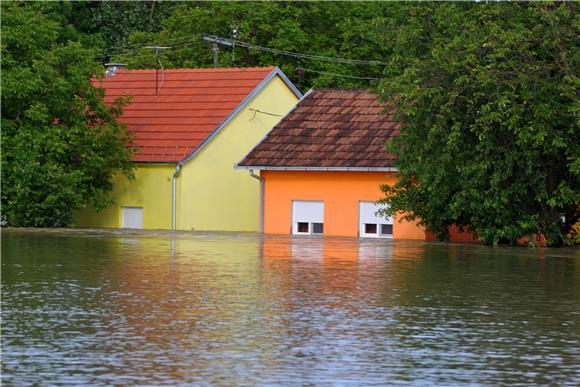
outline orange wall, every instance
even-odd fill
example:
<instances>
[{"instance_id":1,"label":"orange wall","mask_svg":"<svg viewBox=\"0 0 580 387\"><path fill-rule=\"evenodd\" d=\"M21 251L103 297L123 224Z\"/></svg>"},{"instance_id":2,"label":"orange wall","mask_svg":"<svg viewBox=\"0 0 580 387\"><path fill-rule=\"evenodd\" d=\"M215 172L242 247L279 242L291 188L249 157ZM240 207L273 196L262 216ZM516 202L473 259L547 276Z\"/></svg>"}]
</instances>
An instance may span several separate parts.
<instances>
[{"instance_id":1,"label":"orange wall","mask_svg":"<svg viewBox=\"0 0 580 387\"><path fill-rule=\"evenodd\" d=\"M479 243L478 238L469 232L464 230L463 232L459 231L458 227L454 225L449 227L449 242L472 243ZM436 235L430 232L426 232L426 240L431 241L437 241L438 239Z\"/></svg>"},{"instance_id":2,"label":"orange wall","mask_svg":"<svg viewBox=\"0 0 580 387\"><path fill-rule=\"evenodd\" d=\"M324 201L324 235L331 236L343 236L358 237L358 221L359 201L375 201L383 197L380 188L380 184L393 184L396 180L394 173L380 172L349 172L277 171L260 171L265 180L265 197L264 232L268 234L291 234L291 213L293 200L317 200ZM423 228L412 223L395 220L393 230L393 239L408 239L425 240L425 233Z\"/></svg>"}]
</instances>

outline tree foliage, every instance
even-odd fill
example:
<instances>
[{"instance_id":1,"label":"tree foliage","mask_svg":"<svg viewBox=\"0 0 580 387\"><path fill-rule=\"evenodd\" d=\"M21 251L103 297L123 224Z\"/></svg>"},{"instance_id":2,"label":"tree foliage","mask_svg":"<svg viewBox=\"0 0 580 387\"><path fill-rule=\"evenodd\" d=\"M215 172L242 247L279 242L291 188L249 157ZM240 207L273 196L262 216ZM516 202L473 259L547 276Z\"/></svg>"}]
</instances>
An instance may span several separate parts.
<instances>
[{"instance_id":1,"label":"tree foliage","mask_svg":"<svg viewBox=\"0 0 580 387\"><path fill-rule=\"evenodd\" d=\"M115 121L126 101L120 100L108 107L103 101L103 91L92 86L92 75L104 72L102 66L93 59L97 51L85 47L98 47L102 42L91 36L78 33L67 21L72 11L71 3L36 3L2 2L2 138L2 172L1 189L2 217L12 226L65 226L70 224L72 211L90 204L99 209L111 202L107 194L111 187L112 174L120 171L131 177L132 171L128 146L130 139L125 129Z\"/></svg>"},{"instance_id":2,"label":"tree foliage","mask_svg":"<svg viewBox=\"0 0 580 387\"><path fill-rule=\"evenodd\" d=\"M2 213L12 225L68 225L71 210L91 204L101 209L110 202L106 193L116 170L131 175L127 132L114 121L121 111L124 100L107 107L102 103L102 92L92 87L89 78L102 70L94 60L126 62L130 68L153 68L158 66L154 51L146 46L159 45L172 47L161 51L160 60L165 68L213 66L211 44L200 39L203 33L229 38L233 27L239 31L237 40L272 48L318 56L385 61L388 65L359 65L284 56L258 50L220 46L221 67L278 66L303 90L313 87L376 87L385 102L401 115L401 135L388 146L398 157L399 183L383 189L390 213L402 212L444 238L453 224L476 233L486 243L512 242L540 231L552 246L564 242L570 226L578 221L580 172L578 116L579 20L576 3L502 3L274 2L76 2L26 3L2 2ZM382 77L380 83L351 77ZM559 223L562 214L566 216L565 227Z\"/></svg>"},{"instance_id":3,"label":"tree foliage","mask_svg":"<svg viewBox=\"0 0 580 387\"><path fill-rule=\"evenodd\" d=\"M129 50L113 57L113 61L126 63L132 68L153 68L157 66L154 50L143 47L155 44L172 47L161 51L161 62L165 68L192 67L211 67L213 63L212 44L202 40L201 35L207 34L230 38L234 26L238 31L237 40L276 49L321 56L369 60L384 60L390 53L390 47L384 44L383 26L397 7L386 3L280 2L202 2L184 3L172 9L170 15L160 22L162 26L158 32L138 31L129 36ZM368 80L336 76L332 74L360 77L380 77L383 67L375 65L355 65L291 57L245 48L220 46L220 67L279 66L300 88L319 87L369 87L372 83Z\"/></svg>"},{"instance_id":4,"label":"tree foliage","mask_svg":"<svg viewBox=\"0 0 580 387\"><path fill-rule=\"evenodd\" d=\"M105 43L106 49L102 58L108 58L111 54L128 49L128 39L131 34L138 32L155 32L159 30L163 20L169 15L178 2L153 0L143 1L119 1L104 0L100 1L76 1L71 3L72 11L70 22L78 31L97 36Z\"/></svg>"},{"instance_id":5,"label":"tree foliage","mask_svg":"<svg viewBox=\"0 0 580 387\"><path fill-rule=\"evenodd\" d=\"M390 213L403 212L410 219L418 220L430 230L446 238L449 225L455 224L476 233L484 243L514 242L541 231L551 246L565 242L567 229L577 221L580 204L580 176L578 114L579 70L578 29L580 25L575 2L557 3L436 3L407 6L405 17L395 19L387 42L394 50L379 89L384 101L399 112L403 124L398 138L389 145L389 150L397 155L400 180L393 186L383 188ZM566 225L559 223L562 215L566 215Z\"/></svg>"}]
</instances>

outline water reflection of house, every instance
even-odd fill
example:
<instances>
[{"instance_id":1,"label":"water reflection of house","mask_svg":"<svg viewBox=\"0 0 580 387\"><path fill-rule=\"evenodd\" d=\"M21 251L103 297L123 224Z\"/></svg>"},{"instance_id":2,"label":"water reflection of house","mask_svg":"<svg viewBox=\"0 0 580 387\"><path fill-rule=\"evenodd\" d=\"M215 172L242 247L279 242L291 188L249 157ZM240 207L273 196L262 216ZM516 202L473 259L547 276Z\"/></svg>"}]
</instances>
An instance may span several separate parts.
<instances>
[{"instance_id":1,"label":"water reflection of house","mask_svg":"<svg viewBox=\"0 0 580 387\"><path fill-rule=\"evenodd\" d=\"M296 102L302 95L277 67L264 68L198 69L170 69L158 73L154 70L119 70L110 73L99 85L105 90L105 101L110 102L122 95L132 96L132 101L125 109L120 121L126 124L130 133L134 134L134 143L139 149L133 160L136 166L135 178L132 182L119 175L113 182L113 197L116 204L98 214L92 210L84 210L76 216L76 226L88 227L237 231L258 231L258 205L259 189L255 183L247 178L247 172L233 169L233 165L251 149Z\"/></svg>"},{"instance_id":2,"label":"water reflection of house","mask_svg":"<svg viewBox=\"0 0 580 387\"><path fill-rule=\"evenodd\" d=\"M237 166L241 168L260 171L263 186L262 205L263 231L268 234L287 234L302 235L321 234L333 236L341 236L424 240L429 238L424 229L414 223L397 218L389 218L375 215L379 207L374 203L382 197L380 184L393 184L396 180L393 156L385 152L384 147L388 140L398 135L400 125L391 114L383 114L385 107L379 102L378 97L362 90L336 90L330 89L313 91L302 99L294 109L276 125L272 131Z\"/></svg>"},{"instance_id":3,"label":"water reflection of house","mask_svg":"<svg viewBox=\"0 0 580 387\"><path fill-rule=\"evenodd\" d=\"M148 348L152 358L150 367L155 366L155 376L161 378L175 372L175 380L186 379L199 379L213 369L213 364L199 359L199 354L217 359L225 357L232 353L250 352L255 350L257 357L271 361L267 350L254 349L253 336L262 337L275 331L276 327L262 301L261 275L258 266L259 240L242 235L236 237L211 234L193 236L184 234L162 236L117 239L119 262L117 270L110 274L115 280L109 284L115 295L114 303L122 321L114 321L116 329L121 324L131 335L131 339L123 343L123 349L130 353ZM169 361L154 363L155 358L175 357L175 362ZM180 353L174 353L173 348L180 348Z\"/></svg>"},{"instance_id":4,"label":"water reflection of house","mask_svg":"<svg viewBox=\"0 0 580 387\"><path fill-rule=\"evenodd\" d=\"M288 304L287 308L292 308L292 302L297 300L301 303L308 299L315 303L323 302L326 307L346 307L345 302L358 300L380 294L385 279L389 274L394 245L364 241L360 242L354 239L328 238L296 239L285 237L268 236L263 239L261 253L263 269L263 275L267 276L266 281L272 285L273 289L269 294L281 296L277 301ZM292 289L302 289L301 297L297 298Z\"/></svg>"}]
</instances>

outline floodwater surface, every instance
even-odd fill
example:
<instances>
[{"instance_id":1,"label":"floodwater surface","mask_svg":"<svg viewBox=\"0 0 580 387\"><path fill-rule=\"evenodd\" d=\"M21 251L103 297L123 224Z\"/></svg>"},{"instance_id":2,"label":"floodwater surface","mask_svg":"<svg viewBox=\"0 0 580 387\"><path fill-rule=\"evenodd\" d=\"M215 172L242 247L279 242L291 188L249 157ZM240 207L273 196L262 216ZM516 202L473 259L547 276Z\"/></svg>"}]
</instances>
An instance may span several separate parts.
<instances>
[{"instance_id":1,"label":"floodwater surface","mask_svg":"<svg viewBox=\"0 0 580 387\"><path fill-rule=\"evenodd\" d=\"M413 242L275 237L261 238L254 234L211 234L81 231L4 231L2 235L2 385L323 385L580 385L580 250L572 249L493 248L480 246Z\"/></svg>"}]
</instances>

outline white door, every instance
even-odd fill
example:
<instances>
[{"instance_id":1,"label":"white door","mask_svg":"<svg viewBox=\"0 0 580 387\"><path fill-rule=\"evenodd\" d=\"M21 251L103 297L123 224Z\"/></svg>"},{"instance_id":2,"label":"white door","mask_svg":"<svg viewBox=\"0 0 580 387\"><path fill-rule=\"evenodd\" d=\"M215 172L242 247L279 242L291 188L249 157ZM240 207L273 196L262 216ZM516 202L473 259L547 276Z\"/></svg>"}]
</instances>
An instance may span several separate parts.
<instances>
[{"instance_id":1,"label":"white door","mask_svg":"<svg viewBox=\"0 0 580 387\"><path fill-rule=\"evenodd\" d=\"M324 212L324 202L320 201L292 201L292 233L298 235L323 234Z\"/></svg>"},{"instance_id":2,"label":"white door","mask_svg":"<svg viewBox=\"0 0 580 387\"><path fill-rule=\"evenodd\" d=\"M123 207L122 210L122 228L143 229L143 207Z\"/></svg>"},{"instance_id":3,"label":"white door","mask_svg":"<svg viewBox=\"0 0 580 387\"><path fill-rule=\"evenodd\" d=\"M362 202L361 200L359 207L359 235L363 237L388 238L392 238L393 230L393 217L385 217L377 215L377 211L386 207L383 205L378 205L374 202Z\"/></svg>"}]
</instances>

